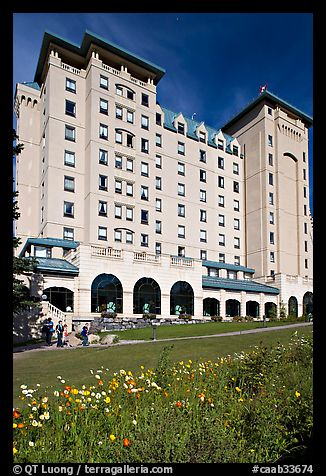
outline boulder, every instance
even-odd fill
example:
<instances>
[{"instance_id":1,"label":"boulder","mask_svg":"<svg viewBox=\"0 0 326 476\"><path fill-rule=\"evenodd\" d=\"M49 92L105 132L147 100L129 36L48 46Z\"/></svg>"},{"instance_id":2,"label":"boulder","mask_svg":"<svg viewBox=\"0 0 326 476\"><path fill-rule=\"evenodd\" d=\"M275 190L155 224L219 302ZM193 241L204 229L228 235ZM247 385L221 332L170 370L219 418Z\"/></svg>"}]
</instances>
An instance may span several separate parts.
<instances>
[{"instance_id":1,"label":"boulder","mask_svg":"<svg viewBox=\"0 0 326 476\"><path fill-rule=\"evenodd\" d=\"M100 342L100 337L97 335L93 334L89 334L88 337L89 344L95 344Z\"/></svg>"},{"instance_id":2,"label":"boulder","mask_svg":"<svg viewBox=\"0 0 326 476\"><path fill-rule=\"evenodd\" d=\"M101 339L100 343L104 345L108 345L112 344L114 340L117 336L112 334L109 334L107 335Z\"/></svg>"},{"instance_id":3,"label":"boulder","mask_svg":"<svg viewBox=\"0 0 326 476\"><path fill-rule=\"evenodd\" d=\"M68 346L77 347L75 346L81 345L82 341L78 338L75 336L75 332L74 331L70 333L67 339L68 341Z\"/></svg>"}]
</instances>

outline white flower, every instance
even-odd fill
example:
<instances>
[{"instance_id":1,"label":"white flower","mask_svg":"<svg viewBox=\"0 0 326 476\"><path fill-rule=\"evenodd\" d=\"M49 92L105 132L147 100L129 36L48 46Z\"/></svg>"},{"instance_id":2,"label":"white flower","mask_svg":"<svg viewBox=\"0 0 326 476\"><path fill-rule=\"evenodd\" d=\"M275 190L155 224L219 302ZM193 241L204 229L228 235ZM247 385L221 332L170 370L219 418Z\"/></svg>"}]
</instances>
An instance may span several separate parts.
<instances>
[{"instance_id":1,"label":"white flower","mask_svg":"<svg viewBox=\"0 0 326 476\"><path fill-rule=\"evenodd\" d=\"M100 375L96 374L95 377L95 378L99 380L101 378Z\"/></svg>"},{"instance_id":2,"label":"white flower","mask_svg":"<svg viewBox=\"0 0 326 476\"><path fill-rule=\"evenodd\" d=\"M29 446L33 447L34 446L34 442L33 441L29 441Z\"/></svg>"},{"instance_id":3,"label":"white flower","mask_svg":"<svg viewBox=\"0 0 326 476\"><path fill-rule=\"evenodd\" d=\"M135 419L132 421L133 425L137 425L137 421Z\"/></svg>"},{"instance_id":4,"label":"white flower","mask_svg":"<svg viewBox=\"0 0 326 476\"><path fill-rule=\"evenodd\" d=\"M19 387L22 389L27 389L27 386L23 384Z\"/></svg>"},{"instance_id":5,"label":"white flower","mask_svg":"<svg viewBox=\"0 0 326 476\"><path fill-rule=\"evenodd\" d=\"M61 382L62 383L64 384L65 382L66 381L62 379Z\"/></svg>"}]
</instances>

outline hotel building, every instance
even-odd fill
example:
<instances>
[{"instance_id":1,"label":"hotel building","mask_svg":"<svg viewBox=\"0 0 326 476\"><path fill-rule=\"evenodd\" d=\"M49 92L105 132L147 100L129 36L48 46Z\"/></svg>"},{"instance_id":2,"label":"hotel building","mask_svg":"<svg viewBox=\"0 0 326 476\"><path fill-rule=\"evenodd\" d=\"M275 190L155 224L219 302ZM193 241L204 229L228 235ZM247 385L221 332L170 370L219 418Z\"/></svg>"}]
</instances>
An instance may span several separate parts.
<instances>
[{"instance_id":1,"label":"hotel building","mask_svg":"<svg viewBox=\"0 0 326 476\"><path fill-rule=\"evenodd\" d=\"M32 276L25 281L33 296L45 294L52 305L64 312L70 308L73 321L90 320L102 310L111 310L126 318L150 312L166 318L187 312L197 318L219 315L225 320L238 315L261 319L285 308L286 312L299 316L312 310L312 221L309 210L308 154L308 131L313 119L268 91L262 93L242 111L218 130L159 104L156 97L158 86L165 73L163 69L90 32L86 32L80 46L52 34L45 33L33 82L19 83L16 88L15 105L19 142L24 144L24 151L17 156L16 179L20 217L16 224L16 235L23 241L18 252L22 256L35 256L38 263Z\"/></svg>"}]
</instances>

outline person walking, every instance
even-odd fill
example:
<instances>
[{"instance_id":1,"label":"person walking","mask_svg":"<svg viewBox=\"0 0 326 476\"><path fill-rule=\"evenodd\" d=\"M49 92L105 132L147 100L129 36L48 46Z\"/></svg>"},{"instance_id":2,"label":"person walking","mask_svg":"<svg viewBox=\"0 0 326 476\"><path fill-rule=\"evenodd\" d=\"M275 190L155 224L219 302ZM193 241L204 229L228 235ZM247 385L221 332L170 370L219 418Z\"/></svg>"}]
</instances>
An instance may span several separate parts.
<instances>
[{"instance_id":1,"label":"person walking","mask_svg":"<svg viewBox=\"0 0 326 476\"><path fill-rule=\"evenodd\" d=\"M89 346L88 337L88 328L86 324L84 327L83 325L83 328L81 332L81 337L82 335L83 339L82 345L85 346Z\"/></svg>"},{"instance_id":2,"label":"person walking","mask_svg":"<svg viewBox=\"0 0 326 476\"><path fill-rule=\"evenodd\" d=\"M67 345L69 344L68 339L68 328L67 324L64 324L63 339L63 345Z\"/></svg>"},{"instance_id":3,"label":"person walking","mask_svg":"<svg viewBox=\"0 0 326 476\"><path fill-rule=\"evenodd\" d=\"M52 345L51 340L52 342L52 336L54 332L54 325L52 320L49 316L45 325L46 342L48 346L50 346Z\"/></svg>"},{"instance_id":4,"label":"person walking","mask_svg":"<svg viewBox=\"0 0 326 476\"><path fill-rule=\"evenodd\" d=\"M57 341L57 347L63 347L63 340L62 342L63 337L64 327L62 323L62 319L61 321L60 319L57 325L55 330L56 330L58 340Z\"/></svg>"}]
</instances>

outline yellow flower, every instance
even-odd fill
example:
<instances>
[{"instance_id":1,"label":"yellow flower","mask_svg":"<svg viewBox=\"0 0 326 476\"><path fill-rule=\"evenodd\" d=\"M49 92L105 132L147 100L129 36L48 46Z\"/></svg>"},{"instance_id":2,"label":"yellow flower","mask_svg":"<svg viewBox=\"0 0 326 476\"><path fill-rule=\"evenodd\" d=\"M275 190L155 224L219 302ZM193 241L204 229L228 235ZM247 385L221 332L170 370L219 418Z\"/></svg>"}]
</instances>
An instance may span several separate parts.
<instances>
[{"instance_id":1,"label":"yellow flower","mask_svg":"<svg viewBox=\"0 0 326 476\"><path fill-rule=\"evenodd\" d=\"M296 397L299 398L301 397L301 393L298 391L296 391L295 394Z\"/></svg>"},{"instance_id":2,"label":"yellow flower","mask_svg":"<svg viewBox=\"0 0 326 476\"><path fill-rule=\"evenodd\" d=\"M13 423L13 428L17 428L17 424L15 423Z\"/></svg>"},{"instance_id":3,"label":"yellow flower","mask_svg":"<svg viewBox=\"0 0 326 476\"><path fill-rule=\"evenodd\" d=\"M13 449L13 455L15 455L18 451L14 446Z\"/></svg>"},{"instance_id":4,"label":"yellow flower","mask_svg":"<svg viewBox=\"0 0 326 476\"><path fill-rule=\"evenodd\" d=\"M105 403L110 403L111 400L109 396L108 395L105 399Z\"/></svg>"},{"instance_id":5,"label":"yellow flower","mask_svg":"<svg viewBox=\"0 0 326 476\"><path fill-rule=\"evenodd\" d=\"M112 442L115 441L116 438L115 435L111 434L109 437L109 438Z\"/></svg>"},{"instance_id":6,"label":"yellow flower","mask_svg":"<svg viewBox=\"0 0 326 476\"><path fill-rule=\"evenodd\" d=\"M35 420L33 420L32 425L33 426L35 427L38 426L38 422Z\"/></svg>"},{"instance_id":7,"label":"yellow flower","mask_svg":"<svg viewBox=\"0 0 326 476\"><path fill-rule=\"evenodd\" d=\"M241 392L241 389L239 387L235 387L235 389L237 392Z\"/></svg>"},{"instance_id":8,"label":"yellow flower","mask_svg":"<svg viewBox=\"0 0 326 476\"><path fill-rule=\"evenodd\" d=\"M75 395L78 394L78 389L75 389L75 388L71 390L71 393Z\"/></svg>"}]
</instances>

